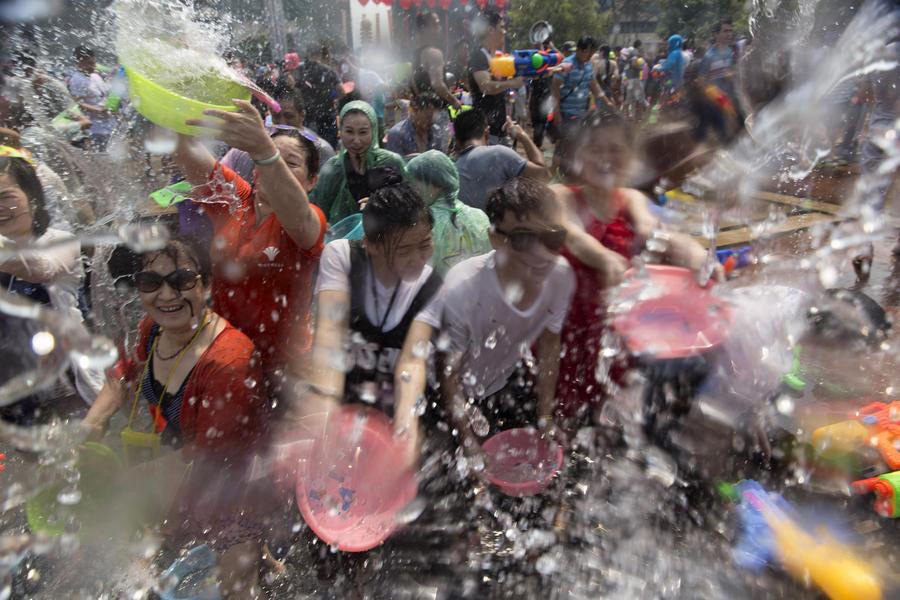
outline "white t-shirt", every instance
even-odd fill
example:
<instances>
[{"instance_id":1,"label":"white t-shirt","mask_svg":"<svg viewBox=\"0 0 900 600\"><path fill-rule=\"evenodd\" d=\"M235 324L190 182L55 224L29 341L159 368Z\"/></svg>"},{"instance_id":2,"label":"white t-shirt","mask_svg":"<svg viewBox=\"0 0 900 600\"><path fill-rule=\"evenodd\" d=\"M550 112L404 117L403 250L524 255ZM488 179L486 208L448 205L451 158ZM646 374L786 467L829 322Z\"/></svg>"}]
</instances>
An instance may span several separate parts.
<instances>
[{"instance_id":1,"label":"white t-shirt","mask_svg":"<svg viewBox=\"0 0 900 600\"><path fill-rule=\"evenodd\" d=\"M440 295L443 303L442 336L447 335L451 351L464 353L460 371L464 387L469 394L481 398L500 391L514 372L519 360L546 329L556 334L561 331L576 284L574 273L565 258L559 257L555 266L547 277L539 296L531 306L524 310L517 309L507 298L516 294L516 290L503 290L494 267L496 251L465 260L452 268L447 274ZM439 337L438 348L442 341Z\"/></svg>"},{"instance_id":2,"label":"white t-shirt","mask_svg":"<svg viewBox=\"0 0 900 600\"><path fill-rule=\"evenodd\" d=\"M327 244L321 255L316 290L316 294L322 291L337 291L350 293L350 272L351 268L350 245L349 240L336 240ZM420 290L432 273L432 266L426 265L418 279L413 282L401 281L392 307L384 325L384 331L389 331L398 325ZM394 287L385 287L376 278L375 289L378 298L376 311L376 302L372 294L371 271L366 274L365 289L365 309L368 320L376 325L382 322L394 291ZM441 321L440 294L436 294L416 316L415 320L423 322L435 328L439 328Z\"/></svg>"},{"instance_id":3,"label":"white t-shirt","mask_svg":"<svg viewBox=\"0 0 900 600\"><path fill-rule=\"evenodd\" d=\"M68 83L69 92L76 100L98 106L104 106L109 92L109 86L97 72L88 75L76 70L71 76ZM103 114L89 113L88 116L92 123L90 130L91 134L108 135L112 133L115 123L115 117L110 114Z\"/></svg>"}]
</instances>

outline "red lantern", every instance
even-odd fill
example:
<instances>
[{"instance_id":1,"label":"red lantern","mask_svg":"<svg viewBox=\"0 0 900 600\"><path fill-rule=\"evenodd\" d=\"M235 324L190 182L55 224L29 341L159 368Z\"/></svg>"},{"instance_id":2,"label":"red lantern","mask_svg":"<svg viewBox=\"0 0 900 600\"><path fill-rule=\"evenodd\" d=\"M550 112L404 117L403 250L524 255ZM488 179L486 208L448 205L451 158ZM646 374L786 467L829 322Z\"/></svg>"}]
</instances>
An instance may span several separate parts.
<instances>
[{"instance_id":1,"label":"red lantern","mask_svg":"<svg viewBox=\"0 0 900 600\"><path fill-rule=\"evenodd\" d=\"M488 0L476 0L476 3L479 8L483 10L486 6L488 2Z\"/></svg>"},{"instance_id":2,"label":"red lantern","mask_svg":"<svg viewBox=\"0 0 900 600\"><path fill-rule=\"evenodd\" d=\"M494 3L497 8L501 10L505 8L506 4L506 0L494 0Z\"/></svg>"},{"instance_id":3,"label":"red lantern","mask_svg":"<svg viewBox=\"0 0 900 600\"><path fill-rule=\"evenodd\" d=\"M393 1L394 0L380 0L382 4L389 7L392 5Z\"/></svg>"},{"instance_id":4,"label":"red lantern","mask_svg":"<svg viewBox=\"0 0 900 600\"><path fill-rule=\"evenodd\" d=\"M413 0L414 5L418 7L421 5L422 0Z\"/></svg>"},{"instance_id":5,"label":"red lantern","mask_svg":"<svg viewBox=\"0 0 900 600\"><path fill-rule=\"evenodd\" d=\"M360 4L363 6L365 6L368 2L368 0L359 0ZM375 0L376 2L378 1L376 0Z\"/></svg>"},{"instance_id":6,"label":"red lantern","mask_svg":"<svg viewBox=\"0 0 900 600\"><path fill-rule=\"evenodd\" d=\"M410 8L411 4L411 0L399 0L399 5L403 10L407 10Z\"/></svg>"},{"instance_id":7,"label":"red lantern","mask_svg":"<svg viewBox=\"0 0 900 600\"><path fill-rule=\"evenodd\" d=\"M440 7L445 10L449 9L453 1L454 0L440 0ZM464 2L468 0L460 0Z\"/></svg>"},{"instance_id":8,"label":"red lantern","mask_svg":"<svg viewBox=\"0 0 900 600\"><path fill-rule=\"evenodd\" d=\"M428 3L429 8L434 8L436 3L436 0L426 0L427 5Z\"/></svg>"}]
</instances>

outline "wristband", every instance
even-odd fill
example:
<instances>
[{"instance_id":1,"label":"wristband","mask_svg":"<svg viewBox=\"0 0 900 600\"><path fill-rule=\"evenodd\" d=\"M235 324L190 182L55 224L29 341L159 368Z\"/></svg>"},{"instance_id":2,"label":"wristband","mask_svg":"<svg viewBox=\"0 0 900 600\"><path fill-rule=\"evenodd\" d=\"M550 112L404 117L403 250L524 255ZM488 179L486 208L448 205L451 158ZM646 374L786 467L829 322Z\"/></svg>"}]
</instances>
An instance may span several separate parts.
<instances>
[{"instance_id":1,"label":"wristband","mask_svg":"<svg viewBox=\"0 0 900 600\"><path fill-rule=\"evenodd\" d=\"M252 159L257 166L267 166L273 164L279 160L280 156L280 152L277 148L275 152L271 157L261 160Z\"/></svg>"}]
</instances>

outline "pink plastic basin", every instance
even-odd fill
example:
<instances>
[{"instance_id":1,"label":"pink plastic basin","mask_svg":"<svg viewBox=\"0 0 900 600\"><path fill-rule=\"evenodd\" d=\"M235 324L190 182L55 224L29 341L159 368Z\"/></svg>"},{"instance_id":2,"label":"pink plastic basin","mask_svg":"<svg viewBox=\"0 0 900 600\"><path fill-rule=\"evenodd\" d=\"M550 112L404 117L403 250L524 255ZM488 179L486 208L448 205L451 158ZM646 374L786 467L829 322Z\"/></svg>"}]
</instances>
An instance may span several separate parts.
<instances>
[{"instance_id":1,"label":"pink plastic basin","mask_svg":"<svg viewBox=\"0 0 900 600\"><path fill-rule=\"evenodd\" d=\"M304 520L321 540L345 552L364 552L380 544L398 527L396 514L416 498L417 486L413 472L400 468L403 463L404 449L393 437L390 423L382 413L363 407L349 406L341 409L330 418L326 434L314 442L308 459L301 464L296 483L297 501Z\"/></svg>"},{"instance_id":2,"label":"pink plastic basin","mask_svg":"<svg viewBox=\"0 0 900 600\"><path fill-rule=\"evenodd\" d=\"M499 432L484 442L482 447L486 455L485 477L504 493L511 496L531 496L539 493L547 487L554 476L560 471L563 461L563 451L561 446L541 438L541 434L534 429L526 428L517 428Z\"/></svg>"},{"instance_id":3,"label":"pink plastic basin","mask_svg":"<svg viewBox=\"0 0 900 600\"><path fill-rule=\"evenodd\" d=\"M719 345L727 338L731 317L730 306L710 292L708 288L699 286L692 271L678 267L651 265L646 267L651 281L626 281L634 274L630 269L626 274L624 297L639 293L641 286L650 285L660 292L647 299L636 301L630 310L613 319L613 328L622 335L628 348L633 353L663 359L682 358L703 353Z\"/></svg>"}]
</instances>

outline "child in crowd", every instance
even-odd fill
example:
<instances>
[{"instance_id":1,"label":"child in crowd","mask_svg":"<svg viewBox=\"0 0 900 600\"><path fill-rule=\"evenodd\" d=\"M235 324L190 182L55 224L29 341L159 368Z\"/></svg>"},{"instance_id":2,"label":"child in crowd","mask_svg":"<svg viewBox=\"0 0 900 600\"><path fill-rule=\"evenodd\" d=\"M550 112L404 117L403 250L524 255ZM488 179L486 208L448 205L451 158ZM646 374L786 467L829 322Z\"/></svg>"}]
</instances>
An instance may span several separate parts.
<instances>
[{"instance_id":1,"label":"child in crowd","mask_svg":"<svg viewBox=\"0 0 900 600\"><path fill-rule=\"evenodd\" d=\"M458 199L459 177L455 164L448 156L436 150L430 150L410 160L407 166L407 171L414 187L430 207L435 221L432 231L435 249L431 264L442 276L454 265L470 257L486 253L491 249L488 234L490 224L486 214L481 210L465 205Z\"/></svg>"},{"instance_id":2,"label":"child in crowd","mask_svg":"<svg viewBox=\"0 0 900 600\"><path fill-rule=\"evenodd\" d=\"M515 178L493 193L487 203L487 213L492 225L490 241L494 251L462 261L448 272L441 298L443 310L437 347L444 355L447 364L439 372L443 401L453 426L458 430L464 450L469 455L481 454L480 441L491 432L535 423L548 430L553 429L552 413L555 403L556 375L559 361L560 333L575 285L572 270L560 255L566 240L563 213L546 184L527 178ZM409 372L422 372L425 358L411 356L404 367ZM419 377L419 385L403 389L403 394L415 397L424 389L424 377ZM420 341L429 339L431 331L421 331ZM537 376L535 381L522 365L531 368ZM532 345L536 350L536 358L531 355Z\"/></svg>"},{"instance_id":3,"label":"child in crowd","mask_svg":"<svg viewBox=\"0 0 900 600\"><path fill-rule=\"evenodd\" d=\"M363 211L364 239L359 241L337 240L328 244L322 256L317 287L317 326L309 378L312 393L306 407L318 407L320 402L361 402L374 405L395 420L395 429L415 437L418 418L413 405L415 397L400 398L394 403L395 366L401 353L410 350L409 339L422 329L438 328L441 319L436 296L442 278L427 264L433 253L432 230L434 219L424 200L395 172L389 172L384 186L373 192ZM343 355L349 346L351 364L340 368Z\"/></svg>"},{"instance_id":4,"label":"child in crowd","mask_svg":"<svg viewBox=\"0 0 900 600\"><path fill-rule=\"evenodd\" d=\"M561 170L567 183L552 186L559 209L564 214L563 225L567 233L564 255L576 274L577 288L562 334L562 353L557 391L560 414L569 420L592 403L604 400L608 391L596 376L603 334L606 329L606 307L602 291L620 283L632 257L643 249L645 241L655 236L665 245L663 259L673 264L699 269L706 263L707 253L695 240L683 234L660 231L658 221L649 210L647 198L639 191L625 187L633 157L631 127L624 117L608 108L600 108L583 118L579 126L571 129L559 148ZM621 370L610 374L615 380L622 376Z\"/></svg>"}]
</instances>

